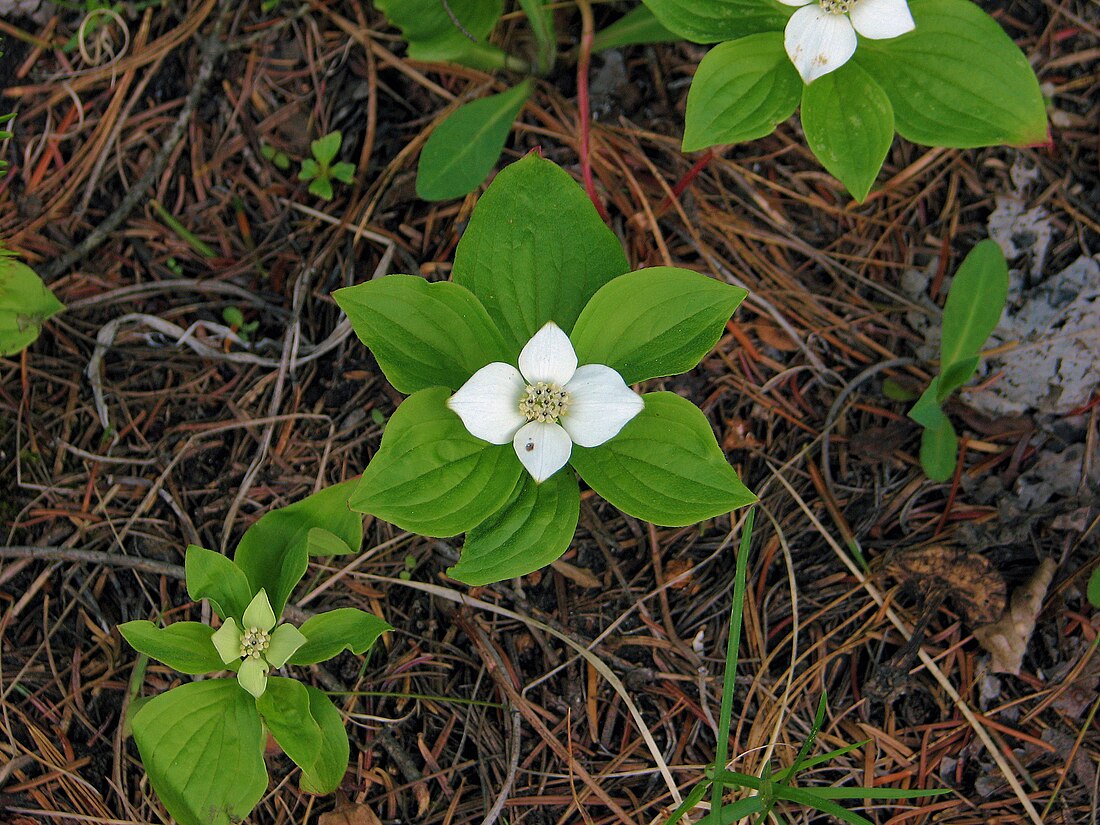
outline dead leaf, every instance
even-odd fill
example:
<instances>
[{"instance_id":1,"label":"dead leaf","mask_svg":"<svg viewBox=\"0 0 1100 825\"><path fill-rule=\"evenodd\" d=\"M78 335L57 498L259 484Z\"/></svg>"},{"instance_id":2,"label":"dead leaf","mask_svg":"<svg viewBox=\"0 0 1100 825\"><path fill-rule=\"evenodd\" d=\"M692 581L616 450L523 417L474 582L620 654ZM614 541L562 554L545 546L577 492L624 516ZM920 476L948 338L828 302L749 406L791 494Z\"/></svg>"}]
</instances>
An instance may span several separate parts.
<instances>
[{"instance_id":1,"label":"dead leaf","mask_svg":"<svg viewBox=\"0 0 1100 825\"><path fill-rule=\"evenodd\" d=\"M956 609L964 613L971 627L996 621L1004 611L1006 599L1006 586L1001 575L984 556L947 545L935 544L893 552L886 562L884 570L899 580L913 584L924 593L942 587Z\"/></svg>"},{"instance_id":2,"label":"dead leaf","mask_svg":"<svg viewBox=\"0 0 1100 825\"><path fill-rule=\"evenodd\" d=\"M577 584L583 587L594 589L602 588L603 584L596 576L587 569L578 567L562 560L558 559L552 563L552 567L560 574Z\"/></svg>"},{"instance_id":3,"label":"dead leaf","mask_svg":"<svg viewBox=\"0 0 1100 825\"><path fill-rule=\"evenodd\" d=\"M1022 659L1046 594L1057 565L1052 559L1047 558L1042 561L1033 576L1013 592L1009 606L999 621L974 628L974 635L992 657L990 669L994 672L1004 672L1019 676Z\"/></svg>"},{"instance_id":4,"label":"dead leaf","mask_svg":"<svg viewBox=\"0 0 1100 825\"><path fill-rule=\"evenodd\" d=\"M355 803L348 803L331 812L321 814L318 820L318 825L383 825L378 817L367 805Z\"/></svg>"},{"instance_id":5,"label":"dead leaf","mask_svg":"<svg viewBox=\"0 0 1100 825\"><path fill-rule=\"evenodd\" d=\"M799 349L799 345L784 331L773 325L766 322L757 322L753 328L760 340L766 345L782 352L792 352Z\"/></svg>"}]
</instances>

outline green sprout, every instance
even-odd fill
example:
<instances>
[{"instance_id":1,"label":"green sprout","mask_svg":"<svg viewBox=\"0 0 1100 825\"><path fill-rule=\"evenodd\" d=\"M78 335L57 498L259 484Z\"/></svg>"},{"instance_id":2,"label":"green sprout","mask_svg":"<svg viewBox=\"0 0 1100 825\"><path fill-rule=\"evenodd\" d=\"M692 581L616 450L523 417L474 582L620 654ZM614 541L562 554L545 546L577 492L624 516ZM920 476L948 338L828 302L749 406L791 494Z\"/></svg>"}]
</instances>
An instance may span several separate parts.
<instances>
[{"instance_id":1,"label":"green sprout","mask_svg":"<svg viewBox=\"0 0 1100 825\"><path fill-rule=\"evenodd\" d=\"M248 342L251 335L258 329L259 321L246 322L240 309L233 306L223 309L222 314L223 320L238 334L242 341Z\"/></svg>"},{"instance_id":2,"label":"green sprout","mask_svg":"<svg viewBox=\"0 0 1100 825\"><path fill-rule=\"evenodd\" d=\"M302 181L310 181L309 192L326 200L331 200L333 196L332 180L350 184L354 182L355 165L347 162L332 163L339 151L342 141L341 131L335 131L311 142L311 151L314 157L303 160L301 170L297 178Z\"/></svg>"},{"instance_id":3,"label":"green sprout","mask_svg":"<svg viewBox=\"0 0 1100 825\"><path fill-rule=\"evenodd\" d=\"M286 153L267 143L261 143L261 155L278 169L282 171L288 170L291 162L289 157Z\"/></svg>"}]
</instances>

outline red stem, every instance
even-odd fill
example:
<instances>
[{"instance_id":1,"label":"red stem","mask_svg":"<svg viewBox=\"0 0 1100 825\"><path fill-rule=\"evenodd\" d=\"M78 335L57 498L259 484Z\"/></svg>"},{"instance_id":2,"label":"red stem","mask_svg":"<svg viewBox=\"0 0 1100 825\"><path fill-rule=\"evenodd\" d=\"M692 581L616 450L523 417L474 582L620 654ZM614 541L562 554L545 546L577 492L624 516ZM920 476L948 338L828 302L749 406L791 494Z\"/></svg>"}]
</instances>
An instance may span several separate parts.
<instances>
[{"instance_id":1,"label":"red stem","mask_svg":"<svg viewBox=\"0 0 1100 825\"><path fill-rule=\"evenodd\" d=\"M610 216L596 191L590 156L591 111L589 93L589 73L591 53L594 37L594 25L590 6L587 0L580 0L579 5L582 16L582 34L578 59L577 74L578 105L580 125L580 140L579 153L583 179L586 192L603 220L610 224Z\"/></svg>"}]
</instances>

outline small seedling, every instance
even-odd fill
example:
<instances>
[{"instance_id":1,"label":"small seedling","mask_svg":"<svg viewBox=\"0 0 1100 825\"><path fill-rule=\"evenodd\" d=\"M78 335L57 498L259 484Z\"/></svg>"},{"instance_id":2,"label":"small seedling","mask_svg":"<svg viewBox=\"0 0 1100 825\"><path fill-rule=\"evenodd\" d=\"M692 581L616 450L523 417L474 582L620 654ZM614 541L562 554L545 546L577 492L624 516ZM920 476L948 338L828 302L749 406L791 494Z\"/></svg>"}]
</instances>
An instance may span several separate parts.
<instances>
[{"instance_id":1,"label":"small seedling","mask_svg":"<svg viewBox=\"0 0 1100 825\"><path fill-rule=\"evenodd\" d=\"M261 144L261 155L270 162L278 169L282 171L286 171L290 168L291 162L289 157L286 153L267 143Z\"/></svg>"},{"instance_id":2,"label":"small seedling","mask_svg":"<svg viewBox=\"0 0 1100 825\"><path fill-rule=\"evenodd\" d=\"M941 338L940 370L909 413L909 417L924 427L919 459L927 475L935 481L946 481L954 472L958 456L957 434L941 407L953 392L963 386L975 372L980 360L980 350L1000 319L1007 299L1008 273L1003 253L996 242L986 239L973 248L961 264L950 287L944 308Z\"/></svg>"},{"instance_id":3,"label":"small seedling","mask_svg":"<svg viewBox=\"0 0 1100 825\"><path fill-rule=\"evenodd\" d=\"M222 316L225 323L231 327L244 342L248 342L250 335L258 329L259 321L246 322L240 309L233 306L223 308Z\"/></svg>"},{"instance_id":4,"label":"small seedling","mask_svg":"<svg viewBox=\"0 0 1100 825\"><path fill-rule=\"evenodd\" d=\"M301 170L297 178L302 181L310 181L309 192L326 200L331 200L333 196L332 180L350 184L354 182L355 165L347 162L332 163L341 148L342 136L341 131L335 131L311 142L311 150L313 157L303 160Z\"/></svg>"}]
</instances>

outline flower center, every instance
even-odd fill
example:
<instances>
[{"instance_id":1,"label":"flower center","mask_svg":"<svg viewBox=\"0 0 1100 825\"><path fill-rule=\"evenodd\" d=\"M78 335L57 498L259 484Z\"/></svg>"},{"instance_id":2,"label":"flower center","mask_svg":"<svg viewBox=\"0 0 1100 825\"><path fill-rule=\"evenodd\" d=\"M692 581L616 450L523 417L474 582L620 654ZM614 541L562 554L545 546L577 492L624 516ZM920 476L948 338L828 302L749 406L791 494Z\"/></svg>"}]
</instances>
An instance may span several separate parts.
<instances>
[{"instance_id":1,"label":"flower center","mask_svg":"<svg viewBox=\"0 0 1100 825\"><path fill-rule=\"evenodd\" d=\"M570 396L563 388L556 384L545 382L539 382L527 386L519 403L519 411L531 422L549 423L555 422L566 413L570 402Z\"/></svg>"},{"instance_id":2,"label":"flower center","mask_svg":"<svg viewBox=\"0 0 1100 825\"><path fill-rule=\"evenodd\" d=\"M831 14L847 14L860 0L820 0L820 5L823 10Z\"/></svg>"},{"instance_id":3,"label":"flower center","mask_svg":"<svg viewBox=\"0 0 1100 825\"><path fill-rule=\"evenodd\" d=\"M267 632L257 627L250 627L241 636L240 654L242 658L252 658L257 659L261 658L261 654L269 648L270 644L270 634Z\"/></svg>"}]
</instances>

